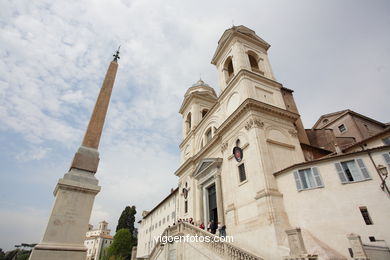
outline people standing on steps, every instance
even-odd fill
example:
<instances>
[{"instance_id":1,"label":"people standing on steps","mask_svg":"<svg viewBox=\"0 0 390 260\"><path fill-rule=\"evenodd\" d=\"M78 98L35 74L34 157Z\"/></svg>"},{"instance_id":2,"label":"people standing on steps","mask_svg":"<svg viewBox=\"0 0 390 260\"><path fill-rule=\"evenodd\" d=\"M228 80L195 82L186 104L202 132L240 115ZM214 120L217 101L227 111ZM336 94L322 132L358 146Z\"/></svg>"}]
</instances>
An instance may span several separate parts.
<instances>
[{"instance_id":1,"label":"people standing on steps","mask_svg":"<svg viewBox=\"0 0 390 260\"><path fill-rule=\"evenodd\" d=\"M200 229L204 230L205 228L205 226L203 222L202 222L199 227Z\"/></svg>"},{"instance_id":2,"label":"people standing on steps","mask_svg":"<svg viewBox=\"0 0 390 260\"><path fill-rule=\"evenodd\" d=\"M218 224L214 221L212 220L210 225L211 233L214 234L215 234L218 227Z\"/></svg>"},{"instance_id":3,"label":"people standing on steps","mask_svg":"<svg viewBox=\"0 0 390 260\"><path fill-rule=\"evenodd\" d=\"M226 235L226 225L222 225L221 222L217 222L219 223L218 226L219 236L221 237L225 237Z\"/></svg>"}]
</instances>

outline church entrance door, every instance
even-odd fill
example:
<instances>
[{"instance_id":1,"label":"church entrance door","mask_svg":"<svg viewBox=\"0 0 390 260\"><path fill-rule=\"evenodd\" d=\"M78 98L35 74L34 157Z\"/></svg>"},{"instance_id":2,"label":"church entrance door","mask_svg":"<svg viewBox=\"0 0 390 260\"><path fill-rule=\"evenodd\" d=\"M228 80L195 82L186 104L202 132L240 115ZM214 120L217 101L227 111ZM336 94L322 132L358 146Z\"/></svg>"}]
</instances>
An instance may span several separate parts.
<instances>
[{"instance_id":1,"label":"church entrance door","mask_svg":"<svg viewBox=\"0 0 390 260\"><path fill-rule=\"evenodd\" d=\"M207 188L208 196L208 209L209 221L213 221L217 223L218 221L217 207L216 196L216 189L215 184L212 184L211 186Z\"/></svg>"}]
</instances>

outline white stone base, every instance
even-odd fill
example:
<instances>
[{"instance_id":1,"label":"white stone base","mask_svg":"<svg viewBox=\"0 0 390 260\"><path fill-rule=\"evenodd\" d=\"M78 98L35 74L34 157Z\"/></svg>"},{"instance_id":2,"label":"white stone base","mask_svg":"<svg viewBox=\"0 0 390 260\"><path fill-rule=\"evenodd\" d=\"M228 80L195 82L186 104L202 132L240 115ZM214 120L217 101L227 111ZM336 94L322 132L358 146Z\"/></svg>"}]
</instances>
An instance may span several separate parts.
<instances>
[{"instance_id":1,"label":"white stone base","mask_svg":"<svg viewBox=\"0 0 390 260\"><path fill-rule=\"evenodd\" d=\"M48 250L44 249L44 250L37 248L39 245L35 248L34 248L30 256L29 260L62 260L66 259L79 260L85 260L86 258L86 250L84 251L69 251L65 249L53 250Z\"/></svg>"},{"instance_id":2,"label":"white stone base","mask_svg":"<svg viewBox=\"0 0 390 260\"><path fill-rule=\"evenodd\" d=\"M76 169L72 169L59 180L54 192L55 198L54 204L43 239L34 249L29 259L32 260L85 260L87 248L84 245L85 234L87 230L95 196L100 190L100 186L97 185L98 181L91 172Z\"/></svg>"}]
</instances>

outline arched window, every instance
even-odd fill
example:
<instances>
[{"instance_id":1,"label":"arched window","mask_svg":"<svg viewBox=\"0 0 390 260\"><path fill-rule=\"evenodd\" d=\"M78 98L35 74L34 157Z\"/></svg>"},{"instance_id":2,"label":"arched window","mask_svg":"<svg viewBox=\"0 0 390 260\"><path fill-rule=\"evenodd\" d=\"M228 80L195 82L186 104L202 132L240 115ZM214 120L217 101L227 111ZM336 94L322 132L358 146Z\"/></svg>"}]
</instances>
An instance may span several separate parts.
<instances>
[{"instance_id":1,"label":"arched window","mask_svg":"<svg viewBox=\"0 0 390 260\"><path fill-rule=\"evenodd\" d=\"M192 112L188 113L185 123L186 123L186 134L190 132L191 130L191 113Z\"/></svg>"},{"instance_id":2,"label":"arched window","mask_svg":"<svg viewBox=\"0 0 390 260\"><path fill-rule=\"evenodd\" d=\"M212 138L212 128L210 127L206 132L205 136L206 138L206 143L208 143Z\"/></svg>"},{"instance_id":3,"label":"arched window","mask_svg":"<svg viewBox=\"0 0 390 260\"><path fill-rule=\"evenodd\" d=\"M258 60L255 54L253 53L248 53L249 63L250 61L251 70L255 72L259 72L259 69Z\"/></svg>"},{"instance_id":4,"label":"arched window","mask_svg":"<svg viewBox=\"0 0 390 260\"><path fill-rule=\"evenodd\" d=\"M231 56L230 58L229 56L225 62L224 67L224 71L225 75L226 83L228 83L234 75L234 69L232 60Z\"/></svg>"},{"instance_id":5,"label":"arched window","mask_svg":"<svg viewBox=\"0 0 390 260\"><path fill-rule=\"evenodd\" d=\"M234 72L234 70L232 60L230 60L227 67L228 75L229 77L233 76Z\"/></svg>"},{"instance_id":6,"label":"arched window","mask_svg":"<svg viewBox=\"0 0 390 260\"><path fill-rule=\"evenodd\" d=\"M207 109L203 109L201 113L202 114L202 118L204 118L206 114L207 114L209 110Z\"/></svg>"}]
</instances>

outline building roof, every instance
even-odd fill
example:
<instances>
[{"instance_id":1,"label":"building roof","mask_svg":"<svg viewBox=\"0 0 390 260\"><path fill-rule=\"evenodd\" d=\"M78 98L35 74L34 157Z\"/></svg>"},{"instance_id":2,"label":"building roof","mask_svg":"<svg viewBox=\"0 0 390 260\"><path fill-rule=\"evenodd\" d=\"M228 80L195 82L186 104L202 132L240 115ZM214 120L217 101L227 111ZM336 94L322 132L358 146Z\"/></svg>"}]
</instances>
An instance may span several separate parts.
<instances>
[{"instance_id":1,"label":"building roof","mask_svg":"<svg viewBox=\"0 0 390 260\"><path fill-rule=\"evenodd\" d=\"M171 193L160 202L151 210L146 214L144 215L142 219L144 219L152 213L162 204L173 195L178 192L179 187L176 187L175 189L171 191Z\"/></svg>"},{"instance_id":2,"label":"building roof","mask_svg":"<svg viewBox=\"0 0 390 260\"><path fill-rule=\"evenodd\" d=\"M86 237L85 240L93 239L98 238L112 239L114 238L110 235L105 235L102 234L98 235L94 235Z\"/></svg>"},{"instance_id":3,"label":"building roof","mask_svg":"<svg viewBox=\"0 0 390 260\"><path fill-rule=\"evenodd\" d=\"M390 133L390 127L387 127L382 131L374 135L360 141L352 144L352 145L349 146L344 148L343 151L346 151L351 148L355 147L360 146L365 143L369 141L373 140L377 138L379 138L383 135Z\"/></svg>"},{"instance_id":4,"label":"building roof","mask_svg":"<svg viewBox=\"0 0 390 260\"><path fill-rule=\"evenodd\" d=\"M181 106L179 110L180 113L183 113L185 108L190 102L192 98L197 98L201 99L206 100L213 103L216 102L217 98L218 98L216 94L215 90L202 80L200 79L189 88L187 90L184 96L184 99Z\"/></svg>"},{"instance_id":5,"label":"building roof","mask_svg":"<svg viewBox=\"0 0 390 260\"><path fill-rule=\"evenodd\" d=\"M343 116L347 114L350 114L364 119L380 125L384 127L387 125L383 123L366 116L363 115L349 109L344 109L346 110L343 110L326 114L320 116L320 117L313 126L312 129L315 129L320 123L324 119L331 116L336 116L336 118L332 120L331 120L321 127L322 128L324 128L330 124Z\"/></svg>"},{"instance_id":6,"label":"building roof","mask_svg":"<svg viewBox=\"0 0 390 260\"><path fill-rule=\"evenodd\" d=\"M241 25L237 26L233 26L225 31L219 40L217 48L211 62L212 64L216 65L217 56L218 56L221 51L234 36L240 36L249 40L251 40L261 45L267 50L268 50L271 45L257 35L256 35L255 31L252 30L245 26Z\"/></svg>"}]
</instances>

